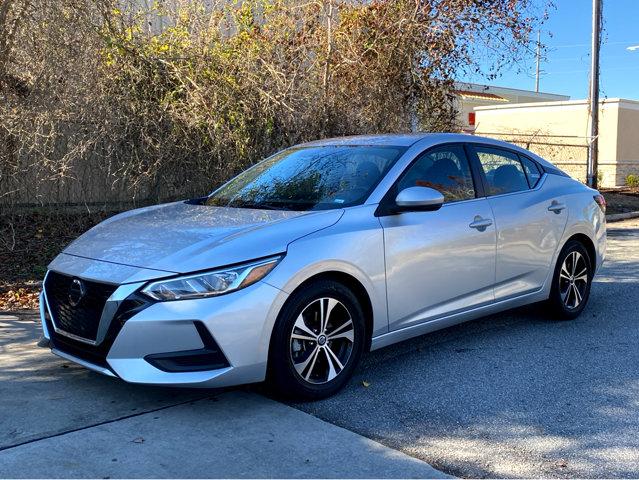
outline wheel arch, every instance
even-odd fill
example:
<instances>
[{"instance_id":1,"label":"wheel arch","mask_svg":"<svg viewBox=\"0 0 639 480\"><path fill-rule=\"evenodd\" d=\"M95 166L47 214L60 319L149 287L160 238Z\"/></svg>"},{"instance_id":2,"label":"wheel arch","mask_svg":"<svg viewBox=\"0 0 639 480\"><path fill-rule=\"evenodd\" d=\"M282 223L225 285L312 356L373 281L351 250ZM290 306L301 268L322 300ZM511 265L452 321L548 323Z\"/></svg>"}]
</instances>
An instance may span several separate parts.
<instances>
[{"instance_id":1,"label":"wheel arch","mask_svg":"<svg viewBox=\"0 0 639 480\"><path fill-rule=\"evenodd\" d=\"M369 293L364 285L354 276L346 272L335 270L330 270L314 274L307 278L295 287L278 313L278 318L287 303L294 293L319 280L330 280L340 283L351 290L360 303L364 314L365 332L366 342L364 346L365 351L369 351L371 345L372 335L374 327L374 311L371 299Z\"/></svg>"},{"instance_id":2,"label":"wheel arch","mask_svg":"<svg viewBox=\"0 0 639 480\"><path fill-rule=\"evenodd\" d=\"M586 248L593 271L593 273L596 268L597 262L597 254L595 246L593 241L586 234L582 233L575 233L568 238L562 247L562 251L569 242L573 241L577 241L582 244Z\"/></svg>"}]
</instances>

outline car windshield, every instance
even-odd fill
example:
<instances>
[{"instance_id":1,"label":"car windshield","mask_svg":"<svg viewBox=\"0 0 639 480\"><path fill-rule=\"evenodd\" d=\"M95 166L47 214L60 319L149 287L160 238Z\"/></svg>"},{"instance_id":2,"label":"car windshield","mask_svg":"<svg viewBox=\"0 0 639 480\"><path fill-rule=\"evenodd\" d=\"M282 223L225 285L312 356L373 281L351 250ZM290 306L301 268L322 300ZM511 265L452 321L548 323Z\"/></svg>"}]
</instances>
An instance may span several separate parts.
<instances>
[{"instance_id":1,"label":"car windshield","mask_svg":"<svg viewBox=\"0 0 639 480\"><path fill-rule=\"evenodd\" d=\"M317 210L342 208L359 204L365 200L396 160L407 149L403 147L369 146L325 146L321 147L301 147L288 149L264 160L236 177L211 194L205 201L205 205L245 208L294 210Z\"/></svg>"}]
</instances>

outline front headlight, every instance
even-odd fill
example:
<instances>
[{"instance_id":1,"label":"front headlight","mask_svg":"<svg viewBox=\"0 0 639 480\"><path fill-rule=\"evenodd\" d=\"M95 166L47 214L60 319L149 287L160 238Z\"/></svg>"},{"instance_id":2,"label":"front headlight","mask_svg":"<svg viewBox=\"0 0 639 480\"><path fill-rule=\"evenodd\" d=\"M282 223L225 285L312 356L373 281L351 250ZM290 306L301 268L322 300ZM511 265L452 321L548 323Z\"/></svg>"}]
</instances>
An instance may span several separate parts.
<instances>
[{"instance_id":1,"label":"front headlight","mask_svg":"<svg viewBox=\"0 0 639 480\"><path fill-rule=\"evenodd\" d=\"M158 301L182 300L215 296L220 295L244 288L264 278L277 264L283 255L282 255L227 268L153 282L143 288L142 293Z\"/></svg>"}]
</instances>

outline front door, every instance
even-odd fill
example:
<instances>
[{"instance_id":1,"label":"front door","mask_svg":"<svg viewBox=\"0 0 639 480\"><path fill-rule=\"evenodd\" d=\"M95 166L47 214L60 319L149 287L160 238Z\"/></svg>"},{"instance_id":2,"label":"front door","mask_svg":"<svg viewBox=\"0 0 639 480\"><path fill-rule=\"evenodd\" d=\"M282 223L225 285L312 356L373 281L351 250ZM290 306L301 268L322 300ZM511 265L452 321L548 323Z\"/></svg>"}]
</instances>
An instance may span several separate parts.
<instances>
[{"instance_id":1,"label":"front door","mask_svg":"<svg viewBox=\"0 0 639 480\"><path fill-rule=\"evenodd\" d=\"M388 305L390 330L400 329L492 302L495 273L495 227L491 209L486 198L478 198L468 159L462 145L448 145L427 151L410 166L389 194L394 195L403 189L414 186L426 186L437 189L444 195L445 203L438 211L408 212L380 217L384 233Z\"/></svg>"}]
</instances>

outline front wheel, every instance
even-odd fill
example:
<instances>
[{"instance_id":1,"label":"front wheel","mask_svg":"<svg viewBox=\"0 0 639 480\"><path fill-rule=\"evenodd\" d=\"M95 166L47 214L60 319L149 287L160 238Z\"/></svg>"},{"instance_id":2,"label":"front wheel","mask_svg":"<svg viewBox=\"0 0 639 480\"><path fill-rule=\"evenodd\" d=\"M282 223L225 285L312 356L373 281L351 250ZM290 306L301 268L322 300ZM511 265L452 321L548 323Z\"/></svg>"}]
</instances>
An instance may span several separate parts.
<instances>
[{"instance_id":1,"label":"front wheel","mask_svg":"<svg viewBox=\"0 0 639 480\"><path fill-rule=\"evenodd\" d=\"M270 348L268 381L278 394L291 398L313 400L328 397L342 388L351 376L362 354L365 338L364 317L362 309L355 295L346 287L338 282L323 280L304 287L293 294L284 307L275 325Z\"/></svg>"},{"instance_id":2,"label":"front wheel","mask_svg":"<svg viewBox=\"0 0 639 480\"><path fill-rule=\"evenodd\" d=\"M559 256L555 270L549 303L554 314L564 320L573 319L580 315L588 302L593 275L592 262L584 245L577 241L571 241L566 244Z\"/></svg>"}]
</instances>

